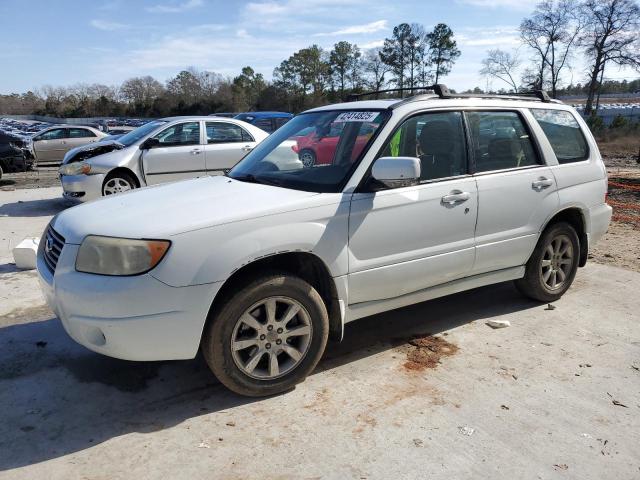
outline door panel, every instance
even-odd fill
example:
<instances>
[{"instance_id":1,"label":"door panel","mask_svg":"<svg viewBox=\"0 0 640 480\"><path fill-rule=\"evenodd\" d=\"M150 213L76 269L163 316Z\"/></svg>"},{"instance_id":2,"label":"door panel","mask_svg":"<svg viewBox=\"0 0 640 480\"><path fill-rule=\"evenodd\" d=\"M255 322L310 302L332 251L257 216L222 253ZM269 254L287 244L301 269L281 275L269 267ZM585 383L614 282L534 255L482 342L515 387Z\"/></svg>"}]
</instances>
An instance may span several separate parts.
<instances>
[{"instance_id":1,"label":"door panel","mask_svg":"<svg viewBox=\"0 0 640 480\"><path fill-rule=\"evenodd\" d=\"M66 129L62 128L48 130L42 134L38 135L33 147L37 158L40 161L61 161L69 148L67 146Z\"/></svg>"},{"instance_id":2,"label":"door panel","mask_svg":"<svg viewBox=\"0 0 640 480\"><path fill-rule=\"evenodd\" d=\"M467 177L374 193L353 194L349 227L349 304L396 297L463 277L471 270L474 260L474 231L478 206L476 183L473 178ZM445 203L442 199L453 192L468 192L468 200L451 204Z\"/></svg>"},{"instance_id":3,"label":"door panel","mask_svg":"<svg viewBox=\"0 0 640 480\"><path fill-rule=\"evenodd\" d=\"M203 145L200 145L200 122L187 122L172 125L153 137L159 141L159 145L143 152L142 161L146 182L149 185L198 177L206 174L205 158Z\"/></svg>"},{"instance_id":4,"label":"door panel","mask_svg":"<svg viewBox=\"0 0 640 480\"><path fill-rule=\"evenodd\" d=\"M477 177L480 205L476 233L477 255L474 273L478 273L525 264L537 241L539 231L546 221L559 207L559 199L553 175L549 167L540 167L525 170L504 172ZM548 187L534 187L542 179L548 179L550 184Z\"/></svg>"},{"instance_id":5,"label":"door panel","mask_svg":"<svg viewBox=\"0 0 640 480\"><path fill-rule=\"evenodd\" d=\"M231 168L237 163L250 151L254 148L257 143L253 139L241 126L228 122L217 121L215 122L206 122L205 126L206 138L205 153L207 174L212 175L221 174L223 171Z\"/></svg>"}]
</instances>

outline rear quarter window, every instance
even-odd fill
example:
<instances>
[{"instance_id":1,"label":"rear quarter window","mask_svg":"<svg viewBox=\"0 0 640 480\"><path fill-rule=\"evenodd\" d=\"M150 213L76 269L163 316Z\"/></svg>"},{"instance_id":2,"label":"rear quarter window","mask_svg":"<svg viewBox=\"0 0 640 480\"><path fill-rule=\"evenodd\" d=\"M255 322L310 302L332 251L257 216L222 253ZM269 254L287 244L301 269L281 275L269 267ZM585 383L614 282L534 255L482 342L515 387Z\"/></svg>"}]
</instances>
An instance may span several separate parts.
<instances>
[{"instance_id":1,"label":"rear quarter window","mask_svg":"<svg viewBox=\"0 0 640 480\"><path fill-rule=\"evenodd\" d=\"M589 155L588 145L579 124L573 115L569 111L542 109L531 109L532 114L537 121L547 137L560 164L576 162L586 160Z\"/></svg>"}]
</instances>

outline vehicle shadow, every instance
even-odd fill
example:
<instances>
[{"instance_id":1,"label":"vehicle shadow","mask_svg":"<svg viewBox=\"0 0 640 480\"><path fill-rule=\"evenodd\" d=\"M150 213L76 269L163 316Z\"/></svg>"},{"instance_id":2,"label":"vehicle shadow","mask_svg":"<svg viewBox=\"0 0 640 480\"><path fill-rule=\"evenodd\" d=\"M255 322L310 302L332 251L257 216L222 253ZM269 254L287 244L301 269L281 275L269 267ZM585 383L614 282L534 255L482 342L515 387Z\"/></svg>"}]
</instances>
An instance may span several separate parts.
<instances>
[{"instance_id":1,"label":"vehicle shadow","mask_svg":"<svg viewBox=\"0 0 640 480\"><path fill-rule=\"evenodd\" d=\"M261 400L242 397L234 394L217 382L200 356L191 361L161 362L130 362L113 359L90 352L68 338L58 320L47 315L38 322L28 310L13 315L9 321L0 319L0 471L26 466L85 450L113 438L134 432L149 433L171 427L193 418L214 412L220 412ZM522 298L509 283L466 292L366 318L347 325L343 343L330 343L314 375L398 347L417 335L437 334L474 321L481 321L498 315L525 310L540 305Z\"/></svg>"},{"instance_id":2,"label":"vehicle shadow","mask_svg":"<svg viewBox=\"0 0 640 480\"><path fill-rule=\"evenodd\" d=\"M41 217L54 215L69 207L70 203L62 197L51 199L29 200L7 203L0 205L0 216L17 217Z\"/></svg>"}]
</instances>

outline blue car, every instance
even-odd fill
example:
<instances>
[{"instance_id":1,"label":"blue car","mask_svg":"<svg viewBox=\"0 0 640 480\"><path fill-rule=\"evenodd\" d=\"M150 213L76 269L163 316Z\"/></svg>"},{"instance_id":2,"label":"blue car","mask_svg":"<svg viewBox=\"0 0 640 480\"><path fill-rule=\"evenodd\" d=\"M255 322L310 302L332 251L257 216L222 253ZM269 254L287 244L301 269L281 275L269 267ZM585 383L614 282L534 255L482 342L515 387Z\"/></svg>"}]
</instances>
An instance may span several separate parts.
<instances>
[{"instance_id":1,"label":"blue car","mask_svg":"<svg viewBox=\"0 0 640 480\"><path fill-rule=\"evenodd\" d=\"M289 121L293 116L292 114L284 112L263 111L261 112L247 112L236 115L234 118L252 124L261 129L271 133L273 132Z\"/></svg>"}]
</instances>

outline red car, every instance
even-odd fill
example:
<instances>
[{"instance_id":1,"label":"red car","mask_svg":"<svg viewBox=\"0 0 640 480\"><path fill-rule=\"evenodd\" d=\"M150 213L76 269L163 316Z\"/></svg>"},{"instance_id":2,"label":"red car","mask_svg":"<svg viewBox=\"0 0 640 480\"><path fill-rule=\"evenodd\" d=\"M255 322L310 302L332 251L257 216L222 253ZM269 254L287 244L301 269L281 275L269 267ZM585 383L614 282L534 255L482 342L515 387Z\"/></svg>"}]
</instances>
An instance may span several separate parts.
<instances>
[{"instance_id":1,"label":"red car","mask_svg":"<svg viewBox=\"0 0 640 480\"><path fill-rule=\"evenodd\" d=\"M332 164L339 140L344 126L344 122L332 124L329 133L325 136L318 135L315 131L303 136L296 138L297 144L293 149L298 155L304 167L310 167L316 165L327 165ZM373 128L364 123L360 130L360 134L357 138L351 156L351 161L355 161L363 150L375 128Z\"/></svg>"}]
</instances>

